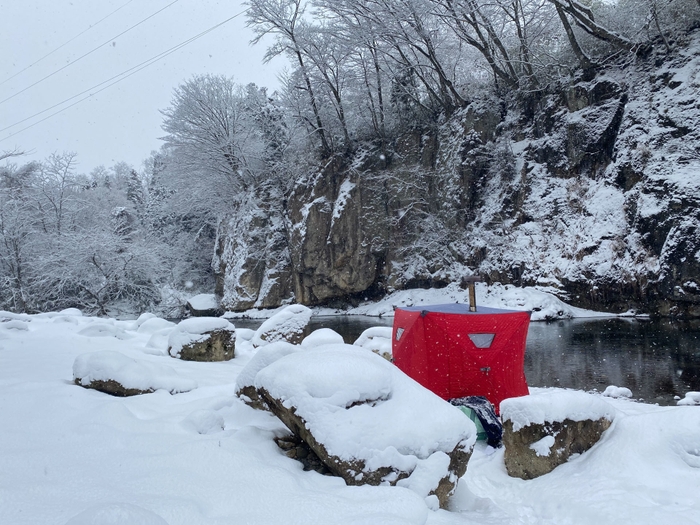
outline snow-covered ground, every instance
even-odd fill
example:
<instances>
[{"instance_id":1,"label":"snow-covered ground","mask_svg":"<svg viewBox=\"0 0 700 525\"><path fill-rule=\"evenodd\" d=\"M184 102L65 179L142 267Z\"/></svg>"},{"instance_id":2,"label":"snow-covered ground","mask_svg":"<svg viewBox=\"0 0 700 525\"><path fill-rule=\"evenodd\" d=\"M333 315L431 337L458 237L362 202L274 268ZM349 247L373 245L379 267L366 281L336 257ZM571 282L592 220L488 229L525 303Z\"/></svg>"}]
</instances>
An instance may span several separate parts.
<instances>
[{"instance_id":1,"label":"snow-covered ground","mask_svg":"<svg viewBox=\"0 0 700 525\"><path fill-rule=\"evenodd\" d=\"M700 406L661 407L631 402L613 388L599 400L612 405L616 415L612 426L591 450L535 480L525 481L507 476L502 452L478 444L448 510L430 510L421 496L403 487L348 487L341 479L303 471L300 463L285 456L272 439L288 431L274 416L248 407L234 395L237 376L253 355L250 330L242 335L235 359L218 363L185 362L169 356L157 346L167 344L166 334L152 341L153 330L142 329L146 321L161 333L174 327L151 320L117 321L85 317L73 311L29 316L0 313L0 525L89 525L357 524L581 524L624 523L647 524L698 524L700 515ZM119 399L73 384L73 365L80 354L113 351L144 365L138 371L170 369L179 382L185 377L195 389L171 395L166 384L154 393ZM532 396L553 392L533 388ZM493 305L483 293L483 304ZM313 347L313 338L304 346Z\"/></svg>"}]
</instances>

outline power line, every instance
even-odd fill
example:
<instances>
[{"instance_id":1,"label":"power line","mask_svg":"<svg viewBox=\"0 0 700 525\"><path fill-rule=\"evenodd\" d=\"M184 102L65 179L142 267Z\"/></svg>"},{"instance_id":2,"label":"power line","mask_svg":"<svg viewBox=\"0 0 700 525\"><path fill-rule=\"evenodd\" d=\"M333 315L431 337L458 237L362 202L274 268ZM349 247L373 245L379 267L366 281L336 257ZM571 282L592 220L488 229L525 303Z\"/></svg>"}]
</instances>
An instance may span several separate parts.
<instances>
[{"instance_id":1,"label":"power line","mask_svg":"<svg viewBox=\"0 0 700 525\"><path fill-rule=\"evenodd\" d=\"M223 25L247 12L247 8L229 18L159 54L96 85L53 106L4 128L0 132L4 131L67 102L93 89L111 81L110 83L98 90L86 96L30 125L23 128L5 137L0 138L0 142L4 141L45 121L80 103L120 82L151 65L162 58L166 57Z\"/></svg>"},{"instance_id":2,"label":"power line","mask_svg":"<svg viewBox=\"0 0 700 525\"><path fill-rule=\"evenodd\" d=\"M0 105L10 100L63 70L67 68L101 48L123 35L147 21L179 1L180 0L174 0L174 1L130 27L124 31L113 37L74 60L69 63L14 94L4 100L0 101Z\"/></svg>"},{"instance_id":3,"label":"power line","mask_svg":"<svg viewBox=\"0 0 700 525\"><path fill-rule=\"evenodd\" d=\"M81 36L128 5L134 1L130 0L129 1L107 15L91 25L86 29L40 58L13 75L9 77L0 83L2 85L13 79L25 71L29 69L54 53L61 49Z\"/></svg>"}]
</instances>

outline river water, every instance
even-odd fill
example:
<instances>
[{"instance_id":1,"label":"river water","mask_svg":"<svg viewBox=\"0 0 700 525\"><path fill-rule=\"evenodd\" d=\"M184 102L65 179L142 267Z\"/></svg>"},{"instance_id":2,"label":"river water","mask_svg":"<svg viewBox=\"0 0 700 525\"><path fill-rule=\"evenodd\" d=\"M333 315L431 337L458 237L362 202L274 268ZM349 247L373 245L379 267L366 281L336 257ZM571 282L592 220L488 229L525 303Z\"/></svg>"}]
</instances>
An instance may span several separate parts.
<instances>
[{"instance_id":1,"label":"river water","mask_svg":"<svg viewBox=\"0 0 700 525\"><path fill-rule=\"evenodd\" d=\"M601 391L610 385L630 388L634 398L662 405L675 405L675 396L683 397L686 391L700 391L700 321L643 320L620 318L580 319L530 323L525 360L525 373L529 387L560 387ZM325 327L340 333L348 343L353 343L365 329L375 326L391 326L394 319L363 316L314 316L310 324L309 331ZM262 321L234 319L233 323L238 327L257 328Z\"/></svg>"}]
</instances>

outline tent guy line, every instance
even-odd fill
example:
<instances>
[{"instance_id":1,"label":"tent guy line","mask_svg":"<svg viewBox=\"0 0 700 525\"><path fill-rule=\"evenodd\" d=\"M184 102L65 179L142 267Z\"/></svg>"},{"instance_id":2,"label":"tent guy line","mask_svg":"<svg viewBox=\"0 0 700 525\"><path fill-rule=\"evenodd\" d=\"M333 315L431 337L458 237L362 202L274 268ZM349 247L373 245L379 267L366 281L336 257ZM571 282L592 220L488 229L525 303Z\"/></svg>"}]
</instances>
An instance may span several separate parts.
<instances>
[{"instance_id":1,"label":"tent guy line","mask_svg":"<svg viewBox=\"0 0 700 525\"><path fill-rule=\"evenodd\" d=\"M52 77L58 73L73 65L103 47L109 44L133 29L139 26L176 3L180 0L174 0L174 1L128 28L115 36L112 37L96 47L81 56L49 74L23 89L6 98L0 102L0 105L25 92L35 86Z\"/></svg>"}]
</instances>

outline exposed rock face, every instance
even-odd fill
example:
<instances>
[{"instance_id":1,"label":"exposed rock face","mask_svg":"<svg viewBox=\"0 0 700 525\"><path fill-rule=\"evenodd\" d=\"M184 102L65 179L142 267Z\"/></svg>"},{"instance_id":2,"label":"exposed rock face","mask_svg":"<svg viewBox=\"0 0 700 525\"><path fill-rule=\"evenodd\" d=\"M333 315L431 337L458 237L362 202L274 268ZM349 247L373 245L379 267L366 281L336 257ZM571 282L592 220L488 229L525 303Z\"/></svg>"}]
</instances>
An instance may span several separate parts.
<instances>
[{"instance_id":1,"label":"exposed rock face","mask_svg":"<svg viewBox=\"0 0 700 525\"><path fill-rule=\"evenodd\" d=\"M504 426L503 443L505 447L504 459L506 468L510 476L525 479L533 479L548 473L558 466L566 462L573 454L582 454L598 442L603 432L609 428L612 422L607 419L603 418L596 420L573 421L568 418L561 422L548 422L544 424L532 424L517 431L513 431L513 425L511 421L505 421Z\"/></svg>"},{"instance_id":2,"label":"exposed rock face","mask_svg":"<svg viewBox=\"0 0 700 525\"><path fill-rule=\"evenodd\" d=\"M444 508L459 478L465 473L475 439L476 432L473 423L460 412L415 383L386 361L371 352L347 345L327 345L318 348L289 353L275 360L255 373L255 385L258 397L313 453L333 474L343 478L348 485L372 485L387 484L405 486L426 497L432 496Z\"/></svg>"},{"instance_id":3,"label":"exposed rock face","mask_svg":"<svg viewBox=\"0 0 700 525\"><path fill-rule=\"evenodd\" d=\"M442 123L406 132L386 148L361 143L352 156L337 157L299 177L292 192L280 206L262 205L221 226L216 260L225 307L238 310L256 306L276 306L292 299L301 304L347 304L397 289L445 285L475 271L505 284L547 286L573 305L617 312L632 309L660 315L700 316L700 159L694 145L700 143L700 106L696 103L700 58L679 42L674 54L652 54L632 65L607 68L604 72L537 94L521 93L503 100L484 96ZM686 38L700 40L700 30Z\"/></svg>"},{"instance_id":4,"label":"exposed rock face","mask_svg":"<svg viewBox=\"0 0 700 525\"><path fill-rule=\"evenodd\" d=\"M235 327L224 319L209 317L187 319L180 322L170 334L168 340L168 353L173 357L190 361L224 361L232 359L235 353Z\"/></svg>"},{"instance_id":5,"label":"exposed rock face","mask_svg":"<svg viewBox=\"0 0 700 525\"><path fill-rule=\"evenodd\" d=\"M107 394L118 397L126 397L145 394L154 392L154 389L151 388L143 390L136 388L128 388L115 380L93 380L85 383L84 385L82 378L75 378L74 381L76 385L90 389L94 389Z\"/></svg>"},{"instance_id":6,"label":"exposed rock face","mask_svg":"<svg viewBox=\"0 0 700 525\"><path fill-rule=\"evenodd\" d=\"M183 360L208 362L219 361L226 361L234 358L235 348L235 332L227 330L214 330L207 333L205 340L192 342L183 346L179 353L179 358Z\"/></svg>"}]
</instances>

